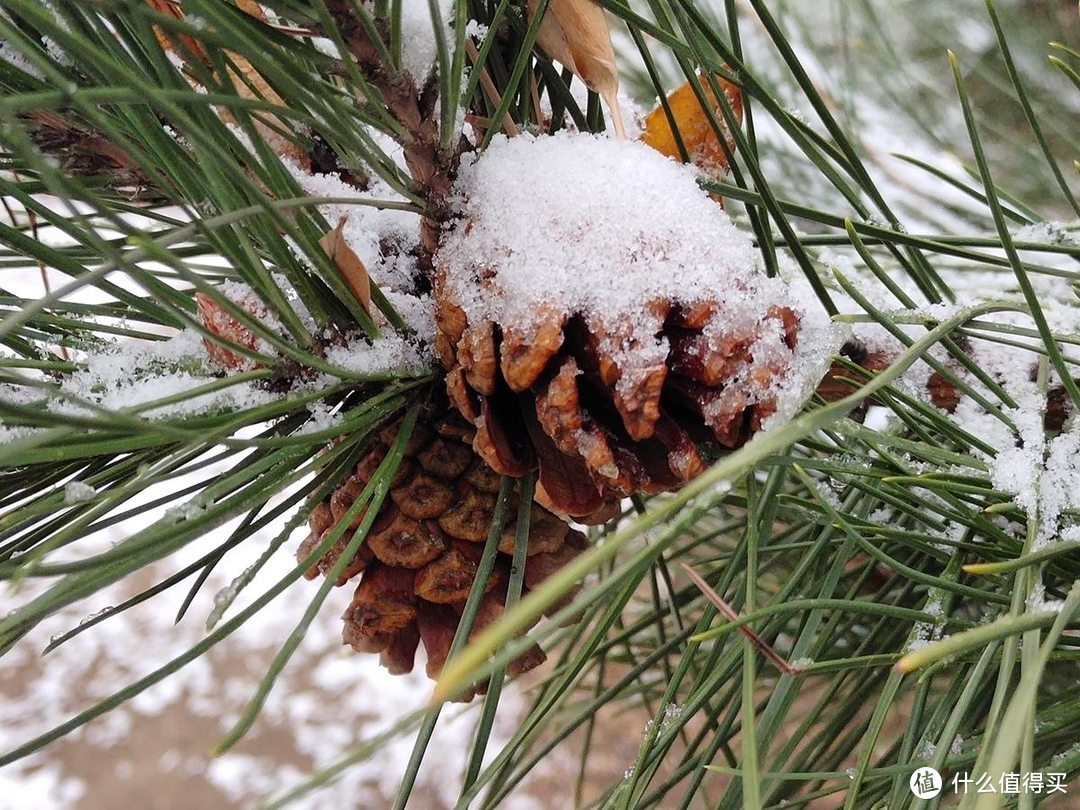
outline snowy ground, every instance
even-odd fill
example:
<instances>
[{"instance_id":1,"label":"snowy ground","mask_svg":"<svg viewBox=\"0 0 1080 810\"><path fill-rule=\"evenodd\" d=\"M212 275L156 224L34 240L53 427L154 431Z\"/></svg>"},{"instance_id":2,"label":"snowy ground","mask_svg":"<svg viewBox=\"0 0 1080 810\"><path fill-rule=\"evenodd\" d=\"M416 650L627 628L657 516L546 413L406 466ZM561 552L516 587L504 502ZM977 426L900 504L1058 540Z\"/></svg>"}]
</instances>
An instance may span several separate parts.
<instances>
[{"instance_id":1,"label":"snowy ground","mask_svg":"<svg viewBox=\"0 0 1080 810\"><path fill-rule=\"evenodd\" d=\"M239 807L290 786L313 768L326 763L424 703L431 691L420 664L412 676L392 677L381 669L375 656L358 655L341 645L337 615L348 599L344 591L334 593L269 700L252 734L232 752L216 758L208 753L237 718L281 641L291 630L315 584L299 584L212 652L46 751L0 770L0 809L23 810L114 807L122 799L144 808ZM262 551L269 534L228 555L199 593L186 618L174 627L173 618L188 583L78 635L44 659L39 654L51 635L76 626L84 615L72 609L55 616L9 655L0 689L0 748L6 750L48 729L179 654L204 637L203 624L217 592ZM394 793L411 749L411 736L383 746L369 761L352 768L333 786L298 803L300 807L380 806ZM438 730L420 778L417 799L423 807L453 806L476 714L454 706ZM96 611L131 595L135 589L194 559L224 539L226 528L183 552L178 559L97 596L87 608ZM255 594L292 568L291 550L299 536L276 556L246 593ZM497 736L505 739L524 703L519 686L504 695ZM16 594L4 592L0 607L5 613L39 587L33 582ZM527 790L508 807L537 808L552 806L530 797Z\"/></svg>"}]
</instances>

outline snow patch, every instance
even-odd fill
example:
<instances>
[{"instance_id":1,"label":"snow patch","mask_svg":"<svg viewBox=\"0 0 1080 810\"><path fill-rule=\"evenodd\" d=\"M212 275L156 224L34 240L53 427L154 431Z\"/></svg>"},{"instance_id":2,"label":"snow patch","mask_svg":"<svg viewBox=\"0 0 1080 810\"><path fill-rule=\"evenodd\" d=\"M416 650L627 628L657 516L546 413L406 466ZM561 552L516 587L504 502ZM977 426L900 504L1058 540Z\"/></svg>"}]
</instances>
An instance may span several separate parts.
<instances>
[{"instance_id":1,"label":"snow patch","mask_svg":"<svg viewBox=\"0 0 1080 810\"><path fill-rule=\"evenodd\" d=\"M96 496L97 490L92 486L84 482L72 480L66 483L64 487L64 501L65 505L73 505L91 500Z\"/></svg>"},{"instance_id":2,"label":"snow patch","mask_svg":"<svg viewBox=\"0 0 1080 810\"><path fill-rule=\"evenodd\" d=\"M414 79L418 85L423 84L436 62L437 53L436 30L429 3L418 0L401 3L402 66ZM454 0L437 0L439 19L443 37L452 51L453 33L448 23L454 7Z\"/></svg>"}]
</instances>

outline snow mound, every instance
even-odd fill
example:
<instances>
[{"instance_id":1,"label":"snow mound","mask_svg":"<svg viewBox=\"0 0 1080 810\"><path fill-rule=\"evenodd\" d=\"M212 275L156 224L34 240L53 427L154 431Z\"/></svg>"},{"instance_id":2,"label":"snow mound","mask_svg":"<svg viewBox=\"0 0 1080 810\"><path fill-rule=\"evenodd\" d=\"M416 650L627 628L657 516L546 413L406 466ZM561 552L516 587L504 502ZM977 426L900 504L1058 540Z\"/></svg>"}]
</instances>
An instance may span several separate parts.
<instances>
[{"instance_id":1,"label":"snow mound","mask_svg":"<svg viewBox=\"0 0 1080 810\"><path fill-rule=\"evenodd\" d=\"M782 279L766 277L750 237L738 229L721 207L698 186L694 168L674 162L644 144L588 134L563 132L550 136L497 137L483 154L463 162L452 201L459 218L445 234L436 262L445 295L463 309L470 323L493 322L527 331L540 320L580 315L593 331L614 342L604 348L625 372L665 363L672 348L663 332L667 306L711 305L717 310L702 334L712 343L722 341L726 333L774 334L778 308L787 307L803 318L807 309ZM831 356L839 344L832 328L817 324L801 333L794 351L775 338L761 339L753 348L754 364L789 369L784 375L774 375L770 386L785 417L792 415L824 371L820 361ZM754 376L750 367L739 372L745 382ZM764 391L748 401L762 401Z\"/></svg>"},{"instance_id":2,"label":"snow mound","mask_svg":"<svg viewBox=\"0 0 1080 810\"><path fill-rule=\"evenodd\" d=\"M437 260L448 272L448 290L473 321L490 320L505 322L530 314L538 304L551 304L614 321L640 311L651 299L675 299L684 304L720 299L732 309L757 310L762 303L784 303L785 287L760 273L757 254L749 237L737 229L723 210L698 187L693 168L673 162L643 144L578 133L560 133L553 136L497 137L481 156L463 164L456 190L460 225L447 235Z\"/></svg>"}]
</instances>

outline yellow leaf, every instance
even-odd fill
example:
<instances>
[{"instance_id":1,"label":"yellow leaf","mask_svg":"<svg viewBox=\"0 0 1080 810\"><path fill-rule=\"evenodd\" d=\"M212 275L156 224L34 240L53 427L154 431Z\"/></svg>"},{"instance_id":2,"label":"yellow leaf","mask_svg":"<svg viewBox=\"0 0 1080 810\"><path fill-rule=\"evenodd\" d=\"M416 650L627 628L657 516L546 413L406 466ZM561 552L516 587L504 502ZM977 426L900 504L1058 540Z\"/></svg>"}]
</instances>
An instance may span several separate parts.
<instances>
[{"instance_id":1,"label":"yellow leaf","mask_svg":"<svg viewBox=\"0 0 1080 810\"><path fill-rule=\"evenodd\" d=\"M334 263L353 295L367 313L371 314L371 283L367 270L359 256L347 243L342 233L348 217L342 216L336 227L327 232L320 240L320 244Z\"/></svg>"},{"instance_id":2,"label":"yellow leaf","mask_svg":"<svg viewBox=\"0 0 1080 810\"><path fill-rule=\"evenodd\" d=\"M714 129L691 84L687 82L670 94L667 99L671 114L691 162L704 172L716 176L723 175L729 168L726 156ZM642 141L663 154L677 160L683 160L669 118L663 105L659 105L647 116L645 130L641 137ZM717 75L716 79L740 124L742 119L742 97L738 88ZM703 74L700 83L711 106L715 119L722 124L724 120L717 99ZM735 149L734 140L728 135L726 139L729 149Z\"/></svg>"}]
</instances>

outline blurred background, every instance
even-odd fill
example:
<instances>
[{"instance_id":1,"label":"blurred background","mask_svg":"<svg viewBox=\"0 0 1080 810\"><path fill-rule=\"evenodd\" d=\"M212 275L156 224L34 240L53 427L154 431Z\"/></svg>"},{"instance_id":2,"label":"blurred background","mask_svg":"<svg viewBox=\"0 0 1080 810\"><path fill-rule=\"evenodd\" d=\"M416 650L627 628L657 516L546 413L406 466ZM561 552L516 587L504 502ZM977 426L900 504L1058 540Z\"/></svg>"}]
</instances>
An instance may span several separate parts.
<instances>
[{"instance_id":1,"label":"blurred background","mask_svg":"<svg viewBox=\"0 0 1080 810\"><path fill-rule=\"evenodd\" d=\"M102 810L124 805L145 809L242 808L288 787L425 702L431 686L422 675L389 677L373 656L357 656L340 645L338 616L349 595L336 592L277 685L252 733L229 754L214 758L209 752L236 719L316 584L302 583L244 625L230 638L165 681L36 755L0 770L0 807L4 810ZM813 81L868 158L879 184L909 226L978 226L985 215L968 196L898 154L930 163L954 177L965 178L969 147L946 58L946 48L957 53L977 105L992 113L983 134L1000 170L997 181L1029 206L1063 219L1069 216L1044 172L1029 171L1033 158L1022 111L1010 93L983 3L975 0L819 0L815 2L775 2L772 11L796 42ZM41 656L51 634L65 632L97 610L119 603L218 545L230 532L228 524L168 561L169 570L154 570L94 597L94 603L54 615L7 657L0 678L0 748L8 749L56 725L199 642L217 594L265 550L273 533L235 549L220 562L180 623L174 621L185 587L122 613ZM1051 40L1078 46L1080 18L1073 0L1003 0L998 4L1019 70L1040 105L1041 121L1059 154L1077 156L1077 94L1061 73L1048 67ZM580 733L567 739L505 806L514 810L566 808L569 783L603 786L633 763L650 712L629 712L623 704L617 717L601 713L592 743L598 751L585 775L577 772ZM341 776L335 783L297 803L303 808L384 807L395 792L413 740L407 734ZM414 807L452 808L477 712L453 706L437 732L414 795ZM765 116L758 116L758 136L775 188L790 199L830 201L819 172L809 170ZM743 47L760 74L774 79L783 98L783 72L764 32L752 30L753 14L745 14ZM619 35L625 93L648 110L655 101L629 36ZM514 729L530 685L527 678L508 687L489 752ZM4 269L4 287L27 297L43 287L38 269ZM268 584L290 570L299 531L257 576ZM96 538L102 549L161 514L149 508ZM702 806L724 789L720 776L706 780ZM659 64L673 86L682 80L676 66ZM17 604L10 591L0 592L0 613ZM23 583L17 602L23 604L39 585ZM700 3L723 16L724 2Z\"/></svg>"}]
</instances>

